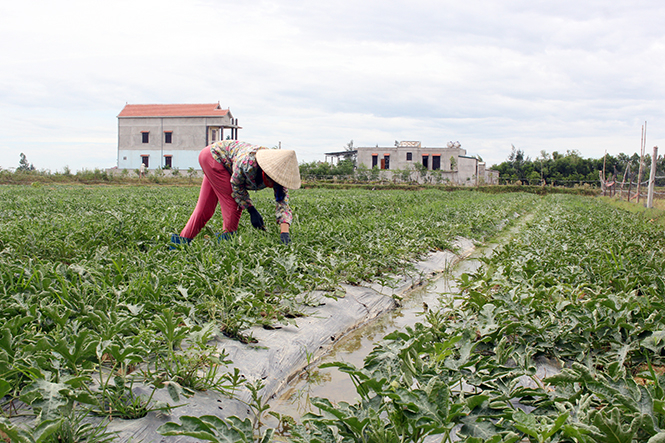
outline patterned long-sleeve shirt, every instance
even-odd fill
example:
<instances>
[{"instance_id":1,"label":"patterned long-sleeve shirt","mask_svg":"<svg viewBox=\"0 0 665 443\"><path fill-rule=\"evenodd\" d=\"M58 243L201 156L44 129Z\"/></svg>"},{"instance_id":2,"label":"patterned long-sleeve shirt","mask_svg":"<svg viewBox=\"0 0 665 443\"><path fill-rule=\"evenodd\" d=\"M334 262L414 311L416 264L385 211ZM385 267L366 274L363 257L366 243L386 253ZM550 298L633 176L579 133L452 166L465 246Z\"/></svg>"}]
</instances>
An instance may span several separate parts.
<instances>
[{"instance_id":1,"label":"patterned long-sleeve shirt","mask_svg":"<svg viewBox=\"0 0 665 443\"><path fill-rule=\"evenodd\" d=\"M214 159L225 167L231 176L230 180L232 191L232 196L241 209L247 209L253 205L248 190L260 190L266 187L259 175L261 170L256 159L256 152L260 149L267 149L267 148L233 140L228 140L215 143L209 146ZM276 219L278 223L292 223L292 213L288 203L288 190L284 189L284 195L278 195L277 185L275 189L276 203Z\"/></svg>"}]
</instances>

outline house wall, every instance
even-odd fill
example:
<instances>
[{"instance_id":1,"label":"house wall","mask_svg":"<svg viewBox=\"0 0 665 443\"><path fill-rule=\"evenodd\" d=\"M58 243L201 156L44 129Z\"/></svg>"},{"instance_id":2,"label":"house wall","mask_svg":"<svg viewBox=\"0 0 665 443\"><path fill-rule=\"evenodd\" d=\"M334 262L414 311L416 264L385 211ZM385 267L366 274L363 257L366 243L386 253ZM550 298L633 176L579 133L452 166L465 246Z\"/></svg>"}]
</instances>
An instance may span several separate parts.
<instances>
[{"instance_id":1,"label":"house wall","mask_svg":"<svg viewBox=\"0 0 665 443\"><path fill-rule=\"evenodd\" d=\"M486 169L485 172L484 179L485 177L485 184L491 185L495 185L499 184L499 171L490 169Z\"/></svg>"},{"instance_id":2,"label":"house wall","mask_svg":"<svg viewBox=\"0 0 665 443\"><path fill-rule=\"evenodd\" d=\"M199 170L198 155L202 148L211 142L211 127L218 128L231 125L230 117L118 117L118 169L134 169L139 168L143 155L149 155L149 170L165 166L165 156L171 156L172 168L186 170L192 167ZM218 140L231 136L231 128L224 128L222 136L217 135ZM142 143L142 132L149 132L149 143ZM165 132L171 132L172 143L165 143Z\"/></svg>"},{"instance_id":3,"label":"house wall","mask_svg":"<svg viewBox=\"0 0 665 443\"><path fill-rule=\"evenodd\" d=\"M459 156L458 160L458 164L457 166L460 180L460 184L471 185L477 185L476 180L477 168L478 160L474 157Z\"/></svg>"},{"instance_id":4,"label":"house wall","mask_svg":"<svg viewBox=\"0 0 665 443\"><path fill-rule=\"evenodd\" d=\"M390 163L389 170L400 169L400 170L411 169L415 169L415 164L422 164L423 155L428 157L428 170L433 170L433 157L440 156L440 165L439 169L443 171L451 171L451 166L450 157L456 158L467 153L464 149L458 148L394 147L363 147L358 149L357 160L359 165L364 164L367 168L372 168L372 154L378 154L378 165L380 169L380 160L384 158L387 153L390 157ZM412 160L407 160L407 153L412 153Z\"/></svg>"},{"instance_id":5,"label":"house wall","mask_svg":"<svg viewBox=\"0 0 665 443\"><path fill-rule=\"evenodd\" d=\"M416 169L416 164L423 164L423 157L427 157L427 169L431 171L434 169L434 158L438 157L439 165L438 169L443 173L445 178L452 182L459 183L459 172L458 174L459 164L458 159L466 154L466 150L459 148L438 148L416 147L363 147L358 148L357 161L358 165L363 164L368 168L372 168L372 161L373 154L377 154L377 167L381 170L381 161L388 154L390 158L388 171L400 169L401 170ZM455 159L456 164L455 169L451 168L451 157ZM407 153L411 153L411 160L407 160Z\"/></svg>"},{"instance_id":6,"label":"house wall","mask_svg":"<svg viewBox=\"0 0 665 443\"><path fill-rule=\"evenodd\" d=\"M485 162L479 162L477 158L466 156L466 150L459 148L397 147L359 147L357 151L357 164L372 168L372 160L373 154L377 154L377 167L381 170L381 161L388 154L390 158L389 168L381 172L386 179L392 179L394 170L402 170L415 169L417 164L423 164L423 157L427 155L427 169L432 172L435 156L439 156L441 181L464 185L489 184L498 184L498 171L485 169ZM451 168L451 156L455 161L455 167ZM407 160L407 155L410 151L412 160Z\"/></svg>"}]
</instances>

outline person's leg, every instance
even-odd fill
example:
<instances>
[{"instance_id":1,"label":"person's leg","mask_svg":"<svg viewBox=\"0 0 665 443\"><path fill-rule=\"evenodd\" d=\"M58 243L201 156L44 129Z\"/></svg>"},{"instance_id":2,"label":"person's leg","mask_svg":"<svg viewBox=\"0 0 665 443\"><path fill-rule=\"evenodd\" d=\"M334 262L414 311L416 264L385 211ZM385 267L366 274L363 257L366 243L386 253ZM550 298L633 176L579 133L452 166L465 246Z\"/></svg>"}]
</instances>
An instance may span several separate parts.
<instances>
[{"instance_id":1,"label":"person's leg","mask_svg":"<svg viewBox=\"0 0 665 443\"><path fill-rule=\"evenodd\" d=\"M207 159L208 158L213 160L208 146L199 153L199 163L204 171L204 175L201 187L199 198L196 206L186 225L182 231L180 236L191 240L199 233L214 214L218 200L217 196L209 179L207 169L209 169Z\"/></svg>"},{"instance_id":2,"label":"person's leg","mask_svg":"<svg viewBox=\"0 0 665 443\"><path fill-rule=\"evenodd\" d=\"M223 218L223 228L224 232L233 232L237 231L239 222L242 212L231 195L232 189L230 182L230 175L226 168L214 159L208 150L207 156L203 152L199 159L202 169L207 177L219 203Z\"/></svg>"},{"instance_id":3,"label":"person's leg","mask_svg":"<svg viewBox=\"0 0 665 443\"><path fill-rule=\"evenodd\" d=\"M188 239L193 239L199 233L214 214L217 204L217 197L209 181L206 176L204 176L198 201L196 206L186 225L180 234L180 236Z\"/></svg>"}]
</instances>

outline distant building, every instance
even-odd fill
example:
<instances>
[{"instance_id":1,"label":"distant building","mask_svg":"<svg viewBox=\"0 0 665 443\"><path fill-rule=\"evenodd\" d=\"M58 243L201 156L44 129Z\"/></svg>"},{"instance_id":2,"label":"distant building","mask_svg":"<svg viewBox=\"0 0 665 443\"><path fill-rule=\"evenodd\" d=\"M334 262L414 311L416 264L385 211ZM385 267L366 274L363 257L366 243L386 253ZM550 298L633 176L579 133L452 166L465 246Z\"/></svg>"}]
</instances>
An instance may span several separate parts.
<instances>
[{"instance_id":1,"label":"distant building","mask_svg":"<svg viewBox=\"0 0 665 443\"><path fill-rule=\"evenodd\" d=\"M127 104L118 116L118 169L138 169L142 162L148 169L161 168L187 170L191 167L199 170L198 155L202 148L216 141L228 139L238 140L238 120L233 117L229 109L222 109L219 103L212 104L169 104L161 105Z\"/></svg>"},{"instance_id":2,"label":"distant building","mask_svg":"<svg viewBox=\"0 0 665 443\"><path fill-rule=\"evenodd\" d=\"M498 171L487 169L485 163L474 157L467 156L465 151L459 142L449 142L447 147L422 147L420 141L402 141L396 142L394 147L357 147L357 164L370 168L376 168L388 172L397 170L404 171L420 169L427 172L425 176L419 177L421 181L437 179L438 181L456 184L472 185L481 184L498 184Z\"/></svg>"},{"instance_id":3,"label":"distant building","mask_svg":"<svg viewBox=\"0 0 665 443\"><path fill-rule=\"evenodd\" d=\"M324 153L325 158L325 162L334 165L338 163L342 160L356 160L357 150L354 149L350 150Z\"/></svg>"}]
</instances>

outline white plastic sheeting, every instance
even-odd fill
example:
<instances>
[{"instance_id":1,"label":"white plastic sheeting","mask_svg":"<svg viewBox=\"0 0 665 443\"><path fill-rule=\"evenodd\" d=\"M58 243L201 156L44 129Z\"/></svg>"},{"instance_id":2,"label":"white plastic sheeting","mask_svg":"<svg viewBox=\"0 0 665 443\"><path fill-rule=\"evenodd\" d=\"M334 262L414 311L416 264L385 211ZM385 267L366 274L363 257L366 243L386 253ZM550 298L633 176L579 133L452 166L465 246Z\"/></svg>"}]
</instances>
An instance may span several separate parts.
<instances>
[{"instance_id":1,"label":"white plastic sheeting","mask_svg":"<svg viewBox=\"0 0 665 443\"><path fill-rule=\"evenodd\" d=\"M335 299L326 297L321 293L310 294L309 298L315 297L322 305L306 309L308 316L297 319L297 325L286 325L278 329L269 330L255 326L249 332L258 342L254 344L245 344L226 338L219 338L217 346L224 349L245 378L250 381L260 379L264 382L263 398L268 399L273 396L310 363L326 353L340 337L360 327L380 315L397 307L396 300L437 274L447 270L474 250L474 242L459 237L455 242L455 252L441 251L431 253L426 260L414 264L419 275L412 277L407 276L399 279L396 286L392 288L375 283L361 286L342 285L346 296ZM246 403L251 399L249 391L239 391L236 400L230 400L215 392L200 392L184 401L184 405L175 409L168 415L150 413L142 419L130 420L112 420L107 430L118 433L118 441L193 442L199 440L186 437L164 437L155 432L158 427L169 421L179 423L179 417L184 416L216 415L222 417L237 416L244 419L252 414ZM154 399L173 403L165 392L156 392ZM150 394L146 386L135 389L139 393Z\"/></svg>"}]
</instances>

